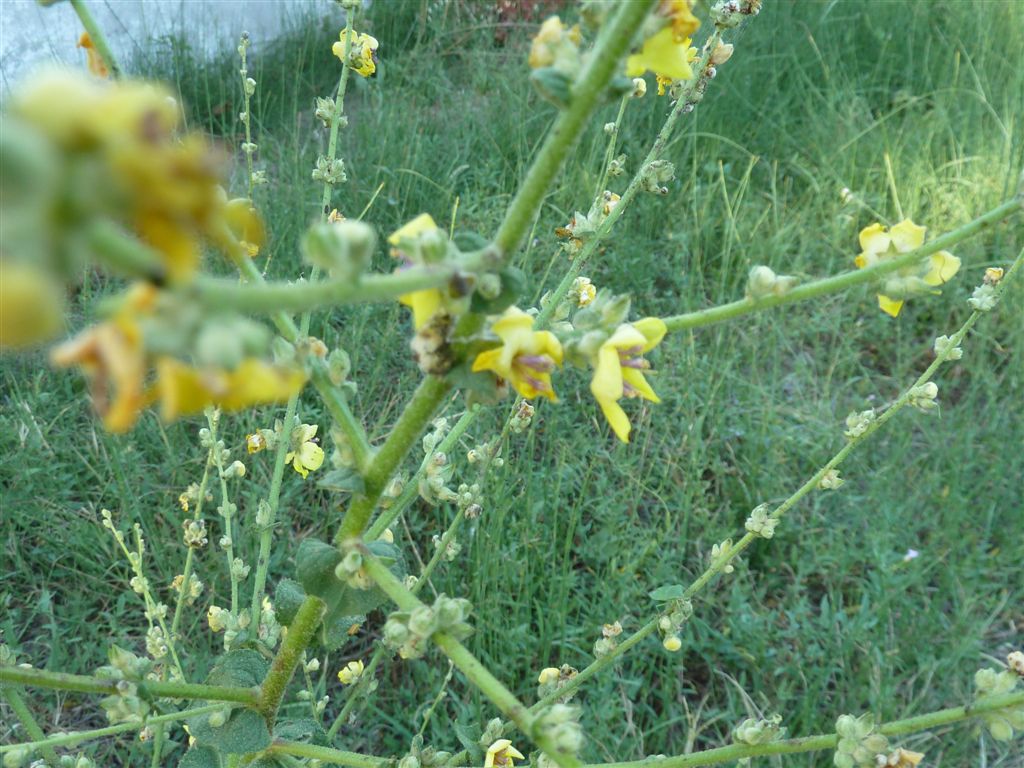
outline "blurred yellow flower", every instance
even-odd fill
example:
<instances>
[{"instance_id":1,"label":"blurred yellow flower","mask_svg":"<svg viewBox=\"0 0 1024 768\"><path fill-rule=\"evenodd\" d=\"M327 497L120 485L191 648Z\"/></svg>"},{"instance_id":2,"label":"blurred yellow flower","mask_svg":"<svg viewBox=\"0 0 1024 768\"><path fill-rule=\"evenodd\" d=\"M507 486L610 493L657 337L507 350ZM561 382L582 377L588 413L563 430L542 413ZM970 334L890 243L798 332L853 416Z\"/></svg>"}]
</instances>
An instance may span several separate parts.
<instances>
[{"instance_id":1,"label":"blurred yellow flower","mask_svg":"<svg viewBox=\"0 0 1024 768\"><path fill-rule=\"evenodd\" d=\"M485 759L484 768L513 768L515 759L524 759L524 755L517 750L509 739L499 739L492 744L487 750Z\"/></svg>"},{"instance_id":2,"label":"blurred yellow flower","mask_svg":"<svg viewBox=\"0 0 1024 768\"><path fill-rule=\"evenodd\" d=\"M0 260L0 349L27 347L47 340L57 334L62 328L64 298L62 286L43 269L30 263L4 258Z\"/></svg>"},{"instance_id":3,"label":"blurred yellow flower","mask_svg":"<svg viewBox=\"0 0 1024 768\"><path fill-rule=\"evenodd\" d=\"M683 40L691 37L700 25L700 21L693 15L690 0L661 0L657 13L667 18L673 34L677 40Z\"/></svg>"},{"instance_id":4,"label":"blurred yellow flower","mask_svg":"<svg viewBox=\"0 0 1024 768\"><path fill-rule=\"evenodd\" d=\"M689 38L677 39L671 27L665 27L653 36L645 40L639 53L633 54L627 58L626 75L631 78L642 75L647 71L653 71L659 78L659 95L663 92L662 79L675 80L689 79L693 75L690 64L696 53L695 49L691 49Z\"/></svg>"},{"instance_id":5,"label":"blurred yellow flower","mask_svg":"<svg viewBox=\"0 0 1024 768\"><path fill-rule=\"evenodd\" d=\"M442 295L438 289L425 289L399 296L399 302L404 305L410 307L413 313L413 325L415 330L421 329L442 306ZM401 244L405 241L416 240L420 235L439 229L430 215L426 213L422 213L404 225L389 236L388 241L394 248L393 254L402 259Z\"/></svg>"},{"instance_id":6,"label":"blurred yellow flower","mask_svg":"<svg viewBox=\"0 0 1024 768\"><path fill-rule=\"evenodd\" d=\"M376 71L376 54L379 44L375 38L365 33L350 32L348 61L345 60L346 30L342 30L339 36L339 42L335 42L332 47L333 54L358 74L364 77L369 77L374 75Z\"/></svg>"},{"instance_id":7,"label":"blurred yellow flower","mask_svg":"<svg viewBox=\"0 0 1024 768\"><path fill-rule=\"evenodd\" d=\"M247 254L252 258L258 255L266 240L266 233L263 223L251 201L246 198L236 198L227 202L224 208L225 220L231 232Z\"/></svg>"},{"instance_id":8,"label":"blurred yellow flower","mask_svg":"<svg viewBox=\"0 0 1024 768\"><path fill-rule=\"evenodd\" d=\"M364 663L360 660L355 660L350 662L338 672L337 676L340 682L344 685L351 685L357 682L361 677L364 671Z\"/></svg>"},{"instance_id":9,"label":"blurred yellow flower","mask_svg":"<svg viewBox=\"0 0 1024 768\"><path fill-rule=\"evenodd\" d=\"M509 307L491 329L503 341L499 347L478 354L471 369L475 372L491 371L510 383L519 394L526 398L533 398L540 395L552 401L558 400L551 384L551 373L562 364L563 350L559 340L549 331L533 331L534 318L515 307Z\"/></svg>"},{"instance_id":10,"label":"blurred yellow flower","mask_svg":"<svg viewBox=\"0 0 1024 768\"><path fill-rule=\"evenodd\" d=\"M87 55L87 65L89 72L98 77L105 78L109 77L109 70L105 62L96 49L92 40L88 32L83 32L80 37L77 46L85 50Z\"/></svg>"},{"instance_id":11,"label":"blurred yellow flower","mask_svg":"<svg viewBox=\"0 0 1024 768\"><path fill-rule=\"evenodd\" d=\"M246 441L247 453L252 454L264 450L267 446L267 440L263 435L258 432L246 436Z\"/></svg>"},{"instance_id":12,"label":"blurred yellow flower","mask_svg":"<svg viewBox=\"0 0 1024 768\"><path fill-rule=\"evenodd\" d=\"M324 450L313 441L318 429L317 425L301 424L297 438L293 438L293 444L297 444L297 449L286 454L285 461L291 463L294 470L304 478L308 477L308 472L317 470L322 466L324 459Z\"/></svg>"},{"instance_id":13,"label":"blurred yellow flower","mask_svg":"<svg viewBox=\"0 0 1024 768\"><path fill-rule=\"evenodd\" d=\"M211 404L227 411L238 411L252 406L285 401L300 391L306 380L306 374L301 370L281 367L255 358L244 359L234 370L228 371L216 368L196 368L169 356L162 356L156 362L156 380L151 397L160 401L162 419L167 422L198 413Z\"/></svg>"},{"instance_id":14,"label":"blurred yellow flower","mask_svg":"<svg viewBox=\"0 0 1024 768\"><path fill-rule=\"evenodd\" d=\"M866 268L892 259L921 247L924 242L926 228L915 224L909 219L905 219L888 230L878 222L860 231L859 240L862 251L855 259L857 268ZM935 287L949 281L958 271L961 263L960 259L946 251L939 251L918 264L902 268L886 284L895 287L904 286L909 293L920 286ZM879 306L887 315L897 317L904 303L904 298L893 298L879 292L877 296Z\"/></svg>"},{"instance_id":15,"label":"blurred yellow flower","mask_svg":"<svg viewBox=\"0 0 1024 768\"><path fill-rule=\"evenodd\" d=\"M561 20L559 16L555 15L548 18L543 22L537 34L533 39L528 59L529 66L534 69L551 66L555 64L560 55L573 54L581 41L580 29L578 24L568 28Z\"/></svg>"},{"instance_id":16,"label":"blurred yellow flower","mask_svg":"<svg viewBox=\"0 0 1024 768\"><path fill-rule=\"evenodd\" d=\"M628 418L617 401L623 397L640 397L656 403L661 401L646 380L643 371L649 369L651 365L641 356L659 344L668 329L660 318L648 317L632 323L622 324L601 346L594 362L595 371L591 383L591 391L617 437L623 442L628 442L631 426Z\"/></svg>"}]
</instances>

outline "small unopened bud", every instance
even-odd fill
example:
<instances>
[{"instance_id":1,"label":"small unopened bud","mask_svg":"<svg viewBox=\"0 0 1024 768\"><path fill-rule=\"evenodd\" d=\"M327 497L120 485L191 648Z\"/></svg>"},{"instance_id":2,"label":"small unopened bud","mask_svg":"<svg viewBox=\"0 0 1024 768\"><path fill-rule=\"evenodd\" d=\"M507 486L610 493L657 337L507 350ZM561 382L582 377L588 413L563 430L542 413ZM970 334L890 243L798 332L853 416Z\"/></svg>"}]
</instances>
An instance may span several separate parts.
<instances>
[{"instance_id":1,"label":"small unopened bud","mask_svg":"<svg viewBox=\"0 0 1024 768\"><path fill-rule=\"evenodd\" d=\"M1002 268L994 267L990 267L985 270L983 280L984 284L991 285L996 285L1001 281L1004 275L1004 271Z\"/></svg>"},{"instance_id":2,"label":"small unopened bud","mask_svg":"<svg viewBox=\"0 0 1024 768\"><path fill-rule=\"evenodd\" d=\"M675 653L681 649L682 645L681 639L676 635L669 635L664 638L663 642L663 646L667 651Z\"/></svg>"},{"instance_id":3,"label":"small unopened bud","mask_svg":"<svg viewBox=\"0 0 1024 768\"><path fill-rule=\"evenodd\" d=\"M646 95L647 89L647 84L645 79L641 77L633 78L633 83L634 89L632 95L633 98L641 98Z\"/></svg>"},{"instance_id":4,"label":"small unopened bud","mask_svg":"<svg viewBox=\"0 0 1024 768\"><path fill-rule=\"evenodd\" d=\"M1007 657L1007 664L1009 669L1016 673L1019 677L1024 677L1024 654L1020 651L1013 651Z\"/></svg>"},{"instance_id":5,"label":"small unopened bud","mask_svg":"<svg viewBox=\"0 0 1024 768\"><path fill-rule=\"evenodd\" d=\"M944 356L947 361L959 360L963 357L963 352L962 348L956 345L951 337L943 335L935 339L933 348L936 356Z\"/></svg>"},{"instance_id":6,"label":"small unopened bud","mask_svg":"<svg viewBox=\"0 0 1024 768\"><path fill-rule=\"evenodd\" d=\"M938 391L937 385L933 382L929 381L912 389L909 395L909 404L918 409L926 412L934 409L938 407L937 397Z\"/></svg>"},{"instance_id":7,"label":"small unopened bud","mask_svg":"<svg viewBox=\"0 0 1024 768\"><path fill-rule=\"evenodd\" d=\"M376 235L372 227L362 222L350 220L346 220L337 223L317 225L310 229L303 240L303 250L307 260L311 263L329 270L333 278L350 280L356 278L369 266L376 244Z\"/></svg>"},{"instance_id":8,"label":"small unopened bud","mask_svg":"<svg viewBox=\"0 0 1024 768\"><path fill-rule=\"evenodd\" d=\"M732 44L719 42L716 46L711 55L709 61L711 65L720 66L729 60L733 54L734 50L734 45Z\"/></svg>"}]
</instances>

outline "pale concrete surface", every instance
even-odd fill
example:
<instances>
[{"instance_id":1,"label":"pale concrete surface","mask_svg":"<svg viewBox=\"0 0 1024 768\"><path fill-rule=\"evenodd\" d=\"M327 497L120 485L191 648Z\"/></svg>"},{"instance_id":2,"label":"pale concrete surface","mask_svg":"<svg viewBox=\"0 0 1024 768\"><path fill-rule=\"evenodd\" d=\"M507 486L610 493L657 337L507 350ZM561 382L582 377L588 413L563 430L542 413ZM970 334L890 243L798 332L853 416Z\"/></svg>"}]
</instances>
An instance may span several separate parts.
<instances>
[{"instance_id":1,"label":"pale concrete surface","mask_svg":"<svg viewBox=\"0 0 1024 768\"><path fill-rule=\"evenodd\" d=\"M255 46L272 38L282 29L311 14L328 15L337 19L340 28L344 17L338 5L330 0L90 0L89 8L108 38L115 53L125 58L166 35L182 35L198 50L210 53L219 50L233 50L242 31L249 31ZM82 29L73 8L66 1L44 8L32 0L0 0L0 86L4 91L35 68L56 63L76 67L84 66L84 52L75 47Z\"/></svg>"}]
</instances>

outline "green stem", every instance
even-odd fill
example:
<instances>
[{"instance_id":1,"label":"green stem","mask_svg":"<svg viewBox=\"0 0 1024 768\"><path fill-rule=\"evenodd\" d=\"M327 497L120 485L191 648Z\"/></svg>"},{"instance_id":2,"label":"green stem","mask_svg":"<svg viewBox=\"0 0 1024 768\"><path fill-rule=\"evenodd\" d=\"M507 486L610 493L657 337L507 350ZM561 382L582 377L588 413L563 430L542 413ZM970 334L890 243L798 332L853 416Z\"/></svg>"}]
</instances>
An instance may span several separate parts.
<instances>
[{"instance_id":1,"label":"green stem","mask_svg":"<svg viewBox=\"0 0 1024 768\"><path fill-rule=\"evenodd\" d=\"M353 26L356 9L351 7L346 13L346 21L343 66L337 89L335 105L335 113L332 118L328 144L327 160L332 161L336 158L337 142L341 117L344 113L344 101L349 73L349 68L347 64L351 48ZM333 185L325 181L322 195L321 210L321 221L325 220L330 208L333 191Z\"/></svg>"},{"instance_id":2,"label":"green stem","mask_svg":"<svg viewBox=\"0 0 1024 768\"><path fill-rule=\"evenodd\" d=\"M89 35L96 53L100 55L114 79L119 79L124 75L109 46L101 28L96 23L84 0L69 0L85 30Z\"/></svg>"},{"instance_id":3,"label":"green stem","mask_svg":"<svg viewBox=\"0 0 1024 768\"><path fill-rule=\"evenodd\" d=\"M303 652L310 642L322 618L325 606L321 599L309 594L304 600L297 612L261 686L258 709L269 724L273 723L278 709L294 670Z\"/></svg>"},{"instance_id":4,"label":"green stem","mask_svg":"<svg viewBox=\"0 0 1024 768\"><path fill-rule=\"evenodd\" d=\"M603 28L585 67L574 85L569 106L560 113L530 168L526 177L509 207L494 239L494 243L506 259L516 248L528 230L553 180L593 111L599 106L606 87L619 66L620 60L632 43L635 34L653 5L653 0L634 0L619 4L616 14Z\"/></svg>"},{"instance_id":5,"label":"green stem","mask_svg":"<svg viewBox=\"0 0 1024 768\"><path fill-rule=\"evenodd\" d=\"M266 751L270 753L284 754L320 760L331 764L349 766L353 768L384 768L395 765L396 759L370 756L310 744L282 741L277 741Z\"/></svg>"},{"instance_id":6,"label":"green stem","mask_svg":"<svg viewBox=\"0 0 1024 768\"><path fill-rule=\"evenodd\" d=\"M289 283L271 283L240 285L235 281L221 278L201 277L187 290L198 305L209 310L266 313L307 311L321 307L331 307L342 304L389 301L403 294L445 285L462 269L463 265L444 264L428 267L414 267L392 274L370 274L355 279L329 280L317 282Z\"/></svg>"},{"instance_id":7,"label":"green stem","mask_svg":"<svg viewBox=\"0 0 1024 768\"><path fill-rule=\"evenodd\" d=\"M217 427L219 420L219 412L210 409L207 413L207 418L213 444L213 457L215 466L217 470L220 484L221 504L219 511L224 520L224 527L226 543L225 549L231 596L231 613L237 617L239 611L238 600L238 583L234 576L233 568L234 558L234 535L232 527L232 517L230 501L221 452L216 436ZM258 622L258 613L252 618Z\"/></svg>"},{"instance_id":8,"label":"green stem","mask_svg":"<svg viewBox=\"0 0 1024 768\"><path fill-rule=\"evenodd\" d=\"M0 687L0 697L4 698L13 711L28 735L34 742L42 742L45 738L43 732L35 720L30 710L16 689L9 687ZM38 748L48 763L55 768L59 765L59 759L52 746L47 744Z\"/></svg>"},{"instance_id":9,"label":"green stem","mask_svg":"<svg viewBox=\"0 0 1024 768\"><path fill-rule=\"evenodd\" d=\"M247 84L248 75L247 62L248 35L244 33L239 48L241 63L239 72L243 88L245 139L247 145L252 145L251 130L252 113L251 108L251 100ZM251 205L254 201L254 190L255 186L254 179L253 152L245 151L247 166L247 194Z\"/></svg>"},{"instance_id":10,"label":"green stem","mask_svg":"<svg viewBox=\"0 0 1024 768\"><path fill-rule=\"evenodd\" d=\"M49 747L71 747L87 741L134 731L140 731L148 725L161 725L190 718L207 713L223 710L223 704L214 704L151 717L141 722L127 723L86 731L70 733L63 733L26 743L0 746L0 754L20 749L34 750Z\"/></svg>"},{"instance_id":11,"label":"green stem","mask_svg":"<svg viewBox=\"0 0 1024 768\"><path fill-rule=\"evenodd\" d=\"M188 547L185 564L183 570L183 577L182 586L179 592L171 625L171 639L176 640L177 638L184 606L187 601L190 581L194 566L194 551L193 547ZM211 466L213 461L213 446L208 452L203 474L200 483L192 520L198 521L201 517L202 508L204 504ZM213 430L211 437L214 446L216 443L216 434Z\"/></svg>"},{"instance_id":12,"label":"green stem","mask_svg":"<svg viewBox=\"0 0 1024 768\"><path fill-rule=\"evenodd\" d=\"M286 457L291 445L290 435L295 425L298 397L297 395L288 399L284 420L284 426L276 447L272 476L267 501L269 512L268 517L259 531L259 545L252 597L250 608L250 616L258 623L269 567L271 546L279 508L281 491L286 463Z\"/></svg>"},{"instance_id":13,"label":"green stem","mask_svg":"<svg viewBox=\"0 0 1024 768\"><path fill-rule=\"evenodd\" d=\"M466 431L480 409L476 407L464 412L437 446L425 456L414 476L406 484L404 490L392 506L382 512L378 518L370 525L363 537L368 541L373 541L380 537L418 496L419 481L425 476L427 468L435 453L448 453Z\"/></svg>"},{"instance_id":14,"label":"green stem","mask_svg":"<svg viewBox=\"0 0 1024 768\"><path fill-rule=\"evenodd\" d=\"M352 412L346 399L332 382L323 361L313 360L311 380L335 422L347 437L359 467L364 468L368 463L372 452L364 430ZM271 312L271 318L283 338L293 343L300 338L300 332L298 327L287 313L282 311ZM235 261L243 278L250 283L260 284L264 282L264 278L251 259L246 258Z\"/></svg>"},{"instance_id":15,"label":"green stem","mask_svg":"<svg viewBox=\"0 0 1024 768\"><path fill-rule=\"evenodd\" d=\"M979 232L986 227L1022 210L1020 199L1013 199L1002 204L971 221L910 252L872 266L797 286L781 296L770 296L755 300L747 298L711 308L664 318L668 331L676 331L705 326L730 320L760 310L824 296L877 280L885 275L915 264L937 252L946 249Z\"/></svg>"},{"instance_id":16,"label":"green stem","mask_svg":"<svg viewBox=\"0 0 1024 768\"><path fill-rule=\"evenodd\" d=\"M685 88L676 102L645 157L638 167L616 205L604 219L594 234L575 258L563 278L549 298L546 306L542 308L536 319L537 327L544 328L582 270L599 246L607 237L616 223L641 190L644 178L644 170L653 162L661 158L673 133L676 123L685 111L690 99L702 82L707 82L707 70L711 54L722 37L717 29L706 42L700 57L693 67L695 75Z\"/></svg>"},{"instance_id":17,"label":"green stem","mask_svg":"<svg viewBox=\"0 0 1024 768\"><path fill-rule=\"evenodd\" d=\"M452 387L447 380L429 375L423 380L406 406L390 434L370 464L364 476L364 491L352 501L335 537L336 544L357 537L363 532L380 496L401 462L415 443Z\"/></svg>"},{"instance_id":18,"label":"green stem","mask_svg":"<svg viewBox=\"0 0 1024 768\"><path fill-rule=\"evenodd\" d=\"M13 683L18 685L108 695L117 694L117 680L19 667L1 667L0 672L0 683ZM167 681L147 681L136 682L140 694L173 699L192 699L239 703L253 706L260 696L257 688L195 684Z\"/></svg>"},{"instance_id":19,"label":"green stem","mask_svg":"<svg viewBox=\"0 0 1024 768\"><path fill-rule=\"evenodd\" d=\"M612 160L613 160L619 132L626 107L633 98L633 94L628 94L620 100L619 109L607 144L601 177L594 194L595 198L601 195L606 188L608 182Z\"/></svg>"},{"instance_id":20,"label":"green stem","mask_svg":"<svg viewBox=\"0 0 1024 768\"><path fill-rule=\"evenodd\" d=\"M534 727L537 719L514 695L455 638L446 632L440 631L433 634L431 639L465 676L474 685L509 719L542 750L562 768L576 768L580 763L574 756L559 750L549 735L542 730ZM362 551L364 567L367 573L401 610L411 610L426 606L383 564L363 546Z\"/></svg>"},{"instance_id":21,"label":"green stem","mask_svg":"<svg viewBox=\"0 0 1024 768\"><path fill-rule=\"evenodd\" d=\"M658 760L658 768L691 768L762 756L788 754L835 749L838 742L838 736L833 733L784 740L760 745L737 744ZM894 736L927 730L968 720L983 713L996 711L1024 704L1024 691L980 698L970 705L950 708L882 724L878 729L883 735ZM583 768L650 768L650 759L646 760L592 764Z\"/></svg>"}]
</instances>

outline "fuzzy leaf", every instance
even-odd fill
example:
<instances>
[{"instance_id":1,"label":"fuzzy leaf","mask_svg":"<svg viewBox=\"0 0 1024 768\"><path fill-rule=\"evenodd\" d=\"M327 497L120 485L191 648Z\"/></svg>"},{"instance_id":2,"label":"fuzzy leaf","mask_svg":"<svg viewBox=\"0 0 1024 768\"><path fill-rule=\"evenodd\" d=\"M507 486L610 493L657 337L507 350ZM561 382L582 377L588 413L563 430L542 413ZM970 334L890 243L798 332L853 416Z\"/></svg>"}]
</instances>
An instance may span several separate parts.
<instances>
[{"instance_id":1,"label":"fuzzy leaf","mask_svg":"<svg viewBox=\"0 0 1024 768\"><path fill-rule=\"evenodd\" d=\"M668 585L657 588L649 593L649 597L653 600L660 602L664 602L682 598L685 594L686 588L682 585Z\"/></svg>"},{"instance_id":2,"label":"fuzzy leaf","mask_svg":"<svg viewBox=\"0 0 1024 768\"><path fill-rule=\"evenodd\" d=\"M274 728L274 738L283 740L324 746L328 746L328 739L327 734L322 725L312 718L288 718L278 721Z\"/></svg>"},{"instance_id":3,"label":"fuzzy leaf","mask_svg":"<svg viewBox=\"0 0 1024 768\"><path fill-rule=\"evenodd\" d=\"M221 768L222 762L219 753L214 749L210 747L206 747L194 746L188 750L178 763L176 768Z\"/></svg>"},{"instance_id":4,"label":"fuzzy leaf","mask_svg":"<svg viewBox=\"0 0 1024 768\"><path fill-rule=\"evenodd\" d=\"M261 684L269 669L269 664L263 656L254 650L246 649L240 649L229 652L218 658L205 683L212 685L236 686L241 687L255 687Z\"/></svg>"},{"instance_id":5,"label":"fuzzy leaf","mask_svg":"<svg viewBox=\"0 0 1024 768\"><path fill-rule=\"evenodd\" d=\"M210 725L210 714L204 714L189 719L190 734L196 739L196 743L202 746L215 746L222 753L232 754L257 752L271 746L271 734L264 718L254 710L246 708L236 708L222 725L215 727Z\"/></svg>"},{"instance_id":6,"label":"fuzzy leaf","mask_svg":"<svg viewBox=\"0 0 1024 768\"><path fill-rule=\"evenodd\" d=\"M342 555L336 547L314 538L307 538L300 544L296 557L296 577L307 593L326 599L330 592L335 591L339 583L335 575L335 569L342 559Z\"/></svg>"},{"instance_id":7,"label":"fuzzy leaf","mask_svg":"<svg viewBox=\"0 0 1024 768\"><path fill-rule=\"evenodd\" d=\"M302 585L292 579L283 579L277 585L274 596L274 608L278 621L285 626L290 625L306 595Z\"/></svg>"}]
</instances>

